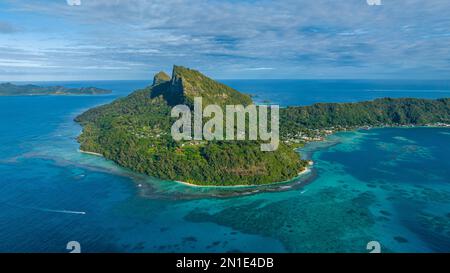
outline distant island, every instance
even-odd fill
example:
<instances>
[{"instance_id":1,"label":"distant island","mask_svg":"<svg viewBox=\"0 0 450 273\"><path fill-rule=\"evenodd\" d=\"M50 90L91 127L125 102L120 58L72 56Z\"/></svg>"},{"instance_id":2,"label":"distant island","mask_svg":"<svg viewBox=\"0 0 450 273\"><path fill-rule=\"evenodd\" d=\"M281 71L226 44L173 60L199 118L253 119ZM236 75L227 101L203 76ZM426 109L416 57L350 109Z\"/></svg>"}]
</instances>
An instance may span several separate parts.
<instances>
[{"instance_id":1,"label":"distant island","mask_svg":"<svg viewBox=\"0 0 450 273\"><path fill-rule=\"evenodd\" d=\"M111 93L111 90L102 89L93 87L73 88L68 88L61 86L50 86L46 87L29 84L25 85L17 85L9 83L2 83L0 86L0 96L27 96L50 95L92 95L107 94Z\"/></svg>"},{"instance_id":2,"label":"distant island","mask_svg":"<svg viewBox=\"0 0 450 273\"><path fill-rule=\"evenodd\" d=\"M259 141L174 141L170 133L171 126L175 119L171 118L170 113L172 107L180 103L191 105L194 97L202 97L204 102L218 105L235 104L249 105L253 103L251 97L223 84L209 78L198 71L175 65L171 77L162 71L155 76L152 85L105 105L90 109L74 119L84 127L78 139L80 143L80 150L101 155L137 172L164 179L173 180L198 185L223 186L268 184L293 179L306 170L311 162L301 159L295 149L311 141L321 140L326 136L338 131L379 126L446 125L450 123L450 98L436 100L418 99L379 99L367 102L349 103L320 103L309 106L280 108L280 134L281 142L278 149L272 152L260 151Z\"/></svg>"}]
</instances>

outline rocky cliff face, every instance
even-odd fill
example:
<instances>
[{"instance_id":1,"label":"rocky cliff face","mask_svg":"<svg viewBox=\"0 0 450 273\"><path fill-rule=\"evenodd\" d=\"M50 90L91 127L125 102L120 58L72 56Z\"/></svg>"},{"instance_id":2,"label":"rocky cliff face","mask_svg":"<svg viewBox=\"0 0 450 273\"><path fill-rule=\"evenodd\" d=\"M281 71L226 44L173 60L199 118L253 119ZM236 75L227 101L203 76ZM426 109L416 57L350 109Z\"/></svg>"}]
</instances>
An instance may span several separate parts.
<instances>
[{"instance_id":1,"label":"rocky cliff face","mask_svg":"<svg viewBox=\"0 0 450 273\"><path fill-rule=\"evenodd\" d=\"M216 104L221 106L229 104L240 104L247 105L252 103L250 96L241 93L234 89L212 79L204 75L198 71L180 66L174 66L171 79L167 81L168 75L162 72L156 74L154 82L158 82L158 86L154 86L152 94L154 96L162 95L171 105L180 104L180 103L185 104L192 105L195 97L202 97L204 105L212 104ZM166 75L166 77L161 75Z\"/></svg>"}]
</instances>

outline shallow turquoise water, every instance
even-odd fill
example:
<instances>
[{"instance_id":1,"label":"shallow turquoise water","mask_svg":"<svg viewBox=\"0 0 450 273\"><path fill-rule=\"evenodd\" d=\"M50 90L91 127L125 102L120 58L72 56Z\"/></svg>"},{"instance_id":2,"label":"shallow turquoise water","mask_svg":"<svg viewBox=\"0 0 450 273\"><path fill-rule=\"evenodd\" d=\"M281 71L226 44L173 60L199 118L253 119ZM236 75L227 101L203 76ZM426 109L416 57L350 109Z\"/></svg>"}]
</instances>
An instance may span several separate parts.
<instances>
[{"instance_id":1,"label":"shallow turquoise water","mask_svg":"<svg viewBox=\"0 0 450 273\"><path fill-rule=\"evenodd\" d=\"M0 251L31 252L45 251L65 252L66 242L74 240L79 241L84 252L116 251L121 252L214 252L240 251L263 252L366 252L366 243L373 240L379 241L383 251L404 252L450 252L450 129L436 128L393 128L341 133L330 137L327 142L309 144L301 153L311 156L315 163L313 171L293 184L263 189L256 188L242 189L236 197L233 191L188 187L168 181L163 181L134 174L98 157L79 153L75 139L81 128L72 121L76 115L86 109L124 95L136 88L145 86L147 82L98 82L93 85L114 89L113 95L88 97L0 97ZM248 81L234 84L252 85ZM314 99L305 95L304 102ZM83 83L70 83L75 87Z\"/></svg>"}]
</instances>

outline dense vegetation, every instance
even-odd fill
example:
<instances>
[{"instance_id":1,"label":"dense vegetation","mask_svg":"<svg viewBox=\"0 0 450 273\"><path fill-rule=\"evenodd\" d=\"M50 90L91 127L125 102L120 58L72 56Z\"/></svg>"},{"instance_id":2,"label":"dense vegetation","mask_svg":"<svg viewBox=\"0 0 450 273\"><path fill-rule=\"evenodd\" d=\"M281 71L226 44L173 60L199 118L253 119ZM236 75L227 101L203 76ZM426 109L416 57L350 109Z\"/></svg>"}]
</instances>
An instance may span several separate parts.
<instances>
[{"instance_id":1,"label":"dense vegetation","mask_svg":"<svg viewBox=\"0 0 450 273\"><path fill-rule=\"evenodd\" d=\"M330 133L337 130L368 126L403 125L420 125L440 123L450 123L450 99L429 100L423 99L379 99L367 102L351 103L321 103L303 107L290 107L280 110L281 120L280 132L283 141L275 152L261 152L259 141L185 141L175 142L170 135L170 128L174 121L170 116L171 107L179 103L191 104L195 96L202 96L205 105L211 103L222 105L229 104L252 104L250 97L211 79L194 70L175 66L171 78L162 71L156 75L152 86L135 92L124 98L119 99L109 104L92 109L77 117L76 121L83 125L83 132L79 138L82 150L99 153L103 156L135 171L165 179L176 180L205 185L231 185L271 183L291 179L304 169L308 162L301 159L293 149L294 145L314 140L324 132Z\"/></svg>"},{"instance_id":2,"label":"dense vegetation","mask_svg":"<svg viewBox=\"0 0 450 273\"><path fill-rule=\"evenodd\" d=\"M170 127L175 120L170 117L171 108L175 103L192 101L193 96L201 96L205 102L212 101L217 104L251 104L250 98L224 85L210 79L196 71L180 67L174 67L174 75L170 81L162 73L158 73L155 77L153 86L137 91L124 98L116 100L110 104L91 109L75 119L83 125L83 132L79 139L82 150L99 153L123 166L139 172L165 179L177 180L204 185L221 185L262 184L287 180L294 177L305 168L308 162L300 160L299 156L292 148L280 143L279 150L272 152L261 152L259 141L185 141L175 142L170 135Z\"/></svg>"},{"instance_id":3,"label":"dense vegetation","mask_svg":"<svg viewBox=\"0 0 450 273\"><path fill-rule=\"evenodd\" d=\"M0 84L0 96L11 96L34 95L83 95L106 94L110 93L112 91L93 87L75 88L68 88L61 86L55 86L43 87L35 85L27 84L29 85L16 85L9 83Z\"/></svg>"},{"instance_id":4,"label":"dense vegetation","mask_svg":"<svg viewBox=\"0 0 450 273\"><path fill-rule=\"evenodd\" d=\"M281 110L281 130L283 135L288 135L295 131L301 131L307 129L325 129L330 128L334 129L359 127L366 126L407 125L423 125L441 123L445 123L450 124L450 99L448 98L433 100L425 99L403 98L398 99L384 98L372 101L353 103L320 103L309 106L299 107L289 107Z\"/></svg>"}]
</instances>

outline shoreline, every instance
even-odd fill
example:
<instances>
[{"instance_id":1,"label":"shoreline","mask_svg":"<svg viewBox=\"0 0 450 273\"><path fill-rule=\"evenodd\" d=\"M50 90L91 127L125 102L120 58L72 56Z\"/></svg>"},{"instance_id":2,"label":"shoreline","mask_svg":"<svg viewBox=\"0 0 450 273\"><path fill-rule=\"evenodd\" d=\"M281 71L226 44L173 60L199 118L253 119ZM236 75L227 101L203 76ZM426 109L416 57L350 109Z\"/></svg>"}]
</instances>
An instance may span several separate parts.
<instances>
[{"instance_id":1,"label":"shoreline","mask_svg":"<svg viewBox=\"0 0 450 273\"><path fill-rule=\"evenodd\" d=\"M237 185L231 185L227 186L219 185L218 186L212 185L200 185L178 180L167 180L165 181L174 182L187 186L195 188L250 188L268 186L274 186L280 184L286 184L291 182L310 172L314 163L312 160L309 160L309 165L305 169L300 172L294 177L290 179L282 181L275 182L263 184L251 184L247 185L243 184ZM102 154L94 152L86 151L79 149L78 148L78 152L90 155L92 155L104 158ZM122 167L116 163L119 167ZM161 178L155 177L153 177L159 179Z\"/></svg>"},{"instance_id":2,"label":"shoreline","mask_svg":"<svg viewBox=\"0 0 450 273\"><path fill-rule=\"evenodd\" d=\"M187 186L197 188L249 188L258 187L269 186L273 186L281 184L286 184L292 182L292 181L297 179L310 172L311 172L311 168L309 167L305 167L305 169L300 172L294 177L288 180L275 182L263 184L251 184L247 185L243 184L239 185L231 185L227 186L217 185L219 186L211 185L200 185L178 180L168 180ZM310 166L314 165L312 161L311 160L309 166Z\"/></svg>"},{"instance_id":3,"label":"shoreline","mask_svg":"<svg viewBox=\"0 0 450 273\"><path fill-rule=\"evenodd\" d=\"M101 157L104 157L102 154L88 151L84 151L84 150L79 149L77 150L81 153L92 155L93 155Z\"/></svg>"},{"instance_id":4,"label":"shoreline","mask_svg":"<svg viewBox=\"0 0 450 273\"><path fill-rule=\"evenodd\" d=\"M164 180L170 182L174 182L186 186L194 188L202 188L229 189L267 187L290 183L306 174L311 172L313 168L314 162L310 159L306 159L310 161L309 166L305 167L305 169L300 172L294 177L288 180L269 183L263 184L251 184L247 185L243 184L226 186L222 185L200 185L178 180ZM450 124L428 124L426 125L420 125L386 126L379 126L365 127L349 128L345 130L337 130L327 135L321 140L307 141L305 145L313 143L321 143L325 142L328 137L335 135L339 133L344 132L368 131L373 129L394 128L404 129L413 128L446 128L450 129ZM102 154L78 149L78 152L105 158ZM155 177L154 178L162 180L161 178ZM296 151L299 148L295 148ZM119 167L122 167L116 163Z\"/></svg>"}]
</instances>

